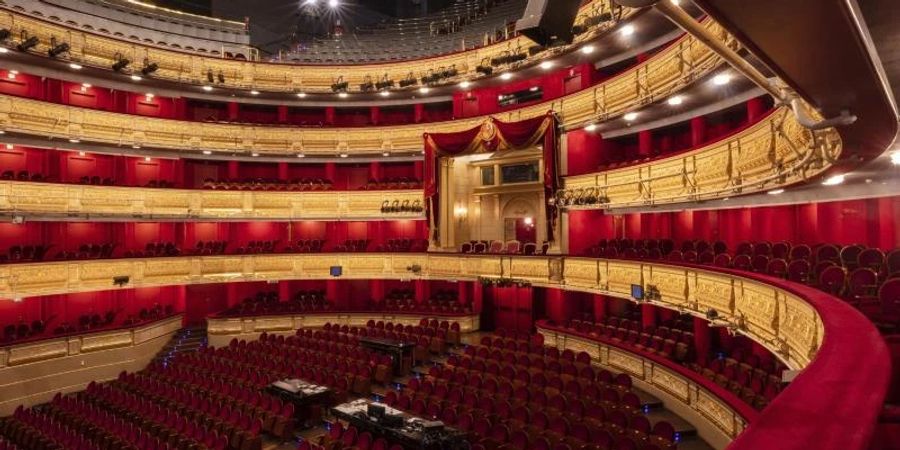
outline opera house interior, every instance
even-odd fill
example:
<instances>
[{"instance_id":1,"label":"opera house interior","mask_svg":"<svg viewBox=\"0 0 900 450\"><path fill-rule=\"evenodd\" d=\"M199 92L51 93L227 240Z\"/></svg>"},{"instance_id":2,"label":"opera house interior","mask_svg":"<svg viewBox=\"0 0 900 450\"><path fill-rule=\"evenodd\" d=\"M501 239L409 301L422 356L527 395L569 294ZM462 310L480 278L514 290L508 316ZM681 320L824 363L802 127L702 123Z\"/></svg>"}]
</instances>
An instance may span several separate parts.
<instances>
[{"instance_id":1,"label":"opera house interior","mask_svg":"<svg viewBox=\"0 0 900 450\"><path fill-rule=\"evenodd\" d=\"M0 0L0 450L900 450L900 114L900 1L884 0Z\"/></svg>"}]
</instances>

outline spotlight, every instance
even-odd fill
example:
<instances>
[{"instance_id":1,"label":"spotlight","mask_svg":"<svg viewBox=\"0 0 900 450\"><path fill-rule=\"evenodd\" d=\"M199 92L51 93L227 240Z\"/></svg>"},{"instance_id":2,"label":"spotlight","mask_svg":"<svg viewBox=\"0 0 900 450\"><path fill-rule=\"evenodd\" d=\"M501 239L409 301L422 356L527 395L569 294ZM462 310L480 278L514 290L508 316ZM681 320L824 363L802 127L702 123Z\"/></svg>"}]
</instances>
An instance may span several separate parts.
<instances>
[{"instance_id":1,"label":"spotlight","mask_svg":"<svg viewBox=\"0 0 900 450\"><path fill-rule=\"evenodd\" d=\"M339 92L341 93L338 93L339 98L341 98L343 99L348 97L348 93L344 92Z\"/></svg>"},{"instance_id":2,"label":"spotlight","mask_svg":"<svg viewBox=\"0 0 900 450\"><path fill-rule=\"evenodd\" d=\"M119 72L126 68L130 63L130 60L129 60L125 58L119 57L116 62L112 64L112 68L115 72Z\"/></svg>"},{"instance_id":3,"label":"spotlight","mask_svg":"<svg viewBox=\"0 0 900 450\"><path fill-rule=\"evenodd\" d=\"M471 85L472 84L468 81L464 81L459 84L460 88L465 89L469 88Z\"/></svg>"},{"instance_id":4,"label":"spotlight","mask_svg":"<svg viewBox=\"0 0 900 450\"><path fill-rule=\"evenodd\" d=\"M159 68L158 64L154 62L150 62L147 58L144 61L144 66L141 70L141 72L144 76L148 76L157 71Z\"/></svg>"},{"instance_id":5,"label":"spotlight","mask_svg":"<svg viewBox=\"0 0 900 450\"><path fill-rule=\"evenodd\" d=\"M587 45L581 48L581 52L584 54L590 54L594 52L595 51L595 47L592 45Z\"/></svg>"},{"instance_id":6,"label":"spotlight","mask_svg":"<svg viewBox=\"0 0 900 450\"><path fill-rule=\"evenodd\" d=\"M212 153L213 152L209 150L205 150L201 152L205 155L211 155Z\"/></svg>"},{"instance_id":7,"label":"spotlight","mask_svg":"<svg viewBox=\"0 0 900 450\"><path fill-rule=\"evenodd\" d=\"M896 151L891 154L891 161L892 165L899 166L900 166L900 151Z\"/></svg>"},{"instance_id":8,"label":"spotlight","mask_svg":"<svg viewBox=\"0 0 900 450\"><path fill-rule=\"evenodd\" d=\"M421 94L427 94L430 92L430 88L426 86L424 86L420 88L419 91Z\"/></svg>"},{"instance_id":9,"label":"spotlight","mask_svg":"<svg viewBox=\"0 0 900 450\"><path fill-rule=\"evenodd\" d=\"M214 75L212 69L208 69L206 74L207 80L210 83L214 83L215 80Z\"/></svg>"},{"instance_id":10,"label":"spotlight","mask_svg":"<svg viewBox=\"0 0 900 450\"><path fill-rule=\"evenodd\" d=\"M70 45L64 42L53 46L49 49L47 53L51 58L55 58L61 54L68 52L70 49Z\"/></svg>"},{"instance_id":11,"label":"spotlight","mask_svg":"<svg viewBox=\"0 0 900 450\"><path fill-rule=\"evenodd\" d=\"M841 174L843 175L837 175L830 177L824 181L823 182L822 184L826 186L833 186L841 184L845 181L845 175Z\"/></svg>"},{"instance_id":12,"label":"spotlight","mask_svg":"<svg viewBox=\"0 0 900 450\"><path fill-rule=\"evenodd\" d=\"M224 73L220 70L217 75L217 79L219 83L224 84L225 82L225 78Z\"/></svg>"},{"instance_id":13,"label":"spotlight","mask_svg":"<svg viewBox=\"0 0 900 450\"><path fill-rule=\"evenodd\" d=\"M298 98L304 98L308 95L304 92L299 92L296 94Z\"/></svg>"},{"instance_id":14,"label":"spotlight","mask_svg":"<svg viewBox=\"0 0 900 450\"><path fill-rule=\"evenodd\" d=\"M36 36L32 36L23 41L17 45L17 49L22 52L25 52L39 44L39 40Z\"/></svg>"}]
</instances>

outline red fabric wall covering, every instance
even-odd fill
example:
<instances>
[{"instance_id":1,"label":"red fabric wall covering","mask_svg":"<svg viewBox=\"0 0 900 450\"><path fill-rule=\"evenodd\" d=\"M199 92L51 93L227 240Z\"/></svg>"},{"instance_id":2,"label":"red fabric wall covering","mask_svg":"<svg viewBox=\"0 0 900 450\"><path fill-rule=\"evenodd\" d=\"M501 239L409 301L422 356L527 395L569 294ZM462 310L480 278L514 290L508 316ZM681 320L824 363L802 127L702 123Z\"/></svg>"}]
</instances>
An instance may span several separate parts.
<instances>
[{"instance_id":1,"label":"red fabric wall covering","mask_svg":"<svg viewBox=\"0 0 900 450\"><path fill-rule=\"evenodd\" d=\"M482 316L489 314L488 323L492 323L494 329L502 329L524 331L531 331L533 327L532 309L533 305L533 288L512 286L506 287L491 286L483 289L489 291L490 305L482 311Z\"/></svg>"},{"instance_id":2,"label":"red fabric wall covering","mask_svg":"<svg viewBox=\"0 0 900 450\"><path fill-rule=\"evenodd\" d=\"M172 305L178 312L179 286L166 286L164 287L141 288L45 296L26 298L16 302L10 301L0 301L0 326L21 321L28 323L37 320L46 321L50 330L64 322L76 323L79 317L86 314L98 314L102 315L111 310L119 312L116 320L120 321L131 315L137 314L142 308L151 308L158 304L162 306Z\"/></svg>"},{"instance_id":3,"label":"red fabric wall covering","mask_svg":"<svg viewBox=\"0 0 900 450\"><path fill-rule=\"evenodd\" d=\"M900 207L900 196L867 199L764 207L709 210L692 210L662 213L637 213L620 216L605 215L600 211L569 211L569 254L579 254L599 240L620 237L636 239L643 238L671 238L677 241L690 239L723 240L733 249L738 243L749 240L790 241L795 243L814 244L825 242L843 245L854 243L885 249L891 249L900 245L900 230L895 222Z\"/></svg>"}]
</instances>

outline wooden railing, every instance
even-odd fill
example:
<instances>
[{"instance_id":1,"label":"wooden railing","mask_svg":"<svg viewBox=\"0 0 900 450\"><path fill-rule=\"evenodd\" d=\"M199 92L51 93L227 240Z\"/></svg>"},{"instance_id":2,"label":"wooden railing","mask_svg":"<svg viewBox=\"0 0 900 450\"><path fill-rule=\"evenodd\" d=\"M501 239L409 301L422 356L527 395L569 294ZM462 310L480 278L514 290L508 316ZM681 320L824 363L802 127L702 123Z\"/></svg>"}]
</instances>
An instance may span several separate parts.
<instances>
[{"instance_id":1,"label":"wooden railing","mask_svg":"<svg viewBox=\"0 0 900 450\"><path fill-rule=\"evenodd\" d=\"M362 128L302 128L201 123L144 117L62 105L0 94L0 125L7 131L46 138L71 139L129 147L136 145L153 148L178 150L187 155L199 155L204 150L221 151L248 157L254 152L264 156L293 156L299 153L334 157L338 152L353 155L379 155L386 151L397 153L418 153L423 147L423 133L451 132L472 128L481 124L485 117L424 124ZM505 121L517 121L544 115L551 110L559 114L564 126L572 126L607 119L664 98L690 85L722 64L722 59L694 37L684 36L643 63L594 87L550 101L492 116ZM716 24L707 21L707 26L722 40L732 45L736 42Z\"/></svg>"},{"instance_id":2,"label":"wooden railing","mask_svg":"<svg viewBox=\"0 0 900 450\"><path fill-rule=\"evenodd\" d=\"M213 219L244 220L371 220L422 219L423 192L419 190L373 191L310 191L298 192L276 191L222 191L75 185L8 181L0 181L0 214L50 217L137 218L144 220L175 219L209 220ZM419 211L383 212L381 207L395 205L418 206Z\"/></svg>"},{"instance_id":3,"label":"wooden railing","mask_svg":"<svg viewBox=\"0 0 900 450\"><path fill-rule=\"evenodd\" d=\"M129 59L139 70L144 59L157 64L159 69L152 74L153 78L198 85L206 83L207 72L222 73L225 77L224 87L250 90L290 92L329 92L334 79L340 74L352 86L359 86L367 76L378 79L385 75L398 82L412 73L417 79L433 70L455 67L460 75L446 81L479 77L476 68L484 59L495 58L511 51L526 53L534 43L525 37L519 37L476 49L411 61L364 64L322 65L301 65L242 61L189 53L93 32L35 18L6 8L0 15L0 27L12 30L14 37L24 30L41 41L34 49L34 53L45 54L53 37L69 43L71 59L86 65L108 68L117 61L117 55ZM580 9L578 20L597 13L610 12L610 0L593 0ZM577 37L574 46L593 38L615 25L616 21L608 21ZM549 55L548 50L529 56L529 60L539 60ZM625 7L620 15L624 19L639 11Z\"/></svg>"}]
</instances>

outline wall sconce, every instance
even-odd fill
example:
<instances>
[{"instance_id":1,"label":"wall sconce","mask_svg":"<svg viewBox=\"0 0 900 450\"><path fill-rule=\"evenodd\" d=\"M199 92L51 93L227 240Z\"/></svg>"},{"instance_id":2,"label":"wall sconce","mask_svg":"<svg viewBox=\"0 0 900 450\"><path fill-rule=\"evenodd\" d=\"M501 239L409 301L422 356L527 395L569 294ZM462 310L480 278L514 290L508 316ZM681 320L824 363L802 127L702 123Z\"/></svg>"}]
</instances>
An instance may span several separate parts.
<instances>
[{"instance_id":1,"label":"wall sconce","mask_svg":"<svg viewBox=\"0 0 900 450\"><path fill-rule=\"evenodd\" d=\"M457 205L454 209L454 217L458 220L456 221L462 222L466 220L468 215L468 208L463 205Z\"/></svg>"},{"instance_id":2,"label":"wall sconce","mask_svg":"<svg viewBox=\"0 0 900 450\"><path fill-rule=\"evenodd\" d=\"M529 226L533 226L534 222L533 218L531 217L525 217L524 220L525 225Z\"/></svg>"}]
</instances>

